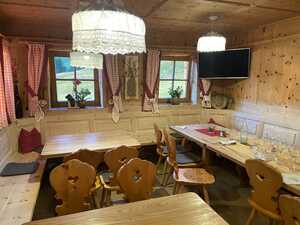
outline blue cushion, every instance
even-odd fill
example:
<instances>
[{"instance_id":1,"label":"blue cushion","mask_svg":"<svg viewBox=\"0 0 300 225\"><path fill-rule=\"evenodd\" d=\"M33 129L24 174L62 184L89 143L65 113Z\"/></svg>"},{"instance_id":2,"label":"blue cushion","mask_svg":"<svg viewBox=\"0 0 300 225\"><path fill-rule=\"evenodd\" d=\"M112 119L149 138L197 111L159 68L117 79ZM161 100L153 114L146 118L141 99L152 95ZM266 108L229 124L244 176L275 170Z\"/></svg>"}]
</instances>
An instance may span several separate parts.
<instances>
[{"instance_id":1,"label":"blue cushion","mask_svg":"<svg viewBox=\"0 0 300 225\"><path fill-rule=\"evenodd\" d=\"M181 153L176 154L176 160L178 164L185 164L192 163L196 163L200 162L202 157L201 158L201 154L200 152L196 152L191 151L187 152Z\"/></svg>"},{"instance_id":2,"label":"blue cushion","mask_svg":"<svg viewBox=\"0 0 300 225\"><path fill-rule=\"evenodd\" d=\"M176 139L183 139L183 136L176 132L172 132L174 133L170 133L171 136Z\"/></svg>"},{"instance_id":3,"label":"blue cushion","mask_svg":"<svg viewBox=\"0 0 300 225\"><path fill-rule=\"evenodd\" d=\"M16 163L12 162L7 164L2 171L0 175L1 176L14 176L19 175L30 174L34 173L37 169L39 164L37 163L39 162L33 161L35 162L23 163Z\"/></svg>"},{"instance_id":4,"label":"blue cushion","mask_svg":"<svg viewBox=\"0 0 300 225\"><path fill-rule=\"evenodd\" d=\"M176 148L176 152L177 154L191 151L190 149L185 148L181 145L177 145ZM167 146L163 146L163 154L167 154L166 155L168 154L168 150Z\"/></svg>"}]
</instances>

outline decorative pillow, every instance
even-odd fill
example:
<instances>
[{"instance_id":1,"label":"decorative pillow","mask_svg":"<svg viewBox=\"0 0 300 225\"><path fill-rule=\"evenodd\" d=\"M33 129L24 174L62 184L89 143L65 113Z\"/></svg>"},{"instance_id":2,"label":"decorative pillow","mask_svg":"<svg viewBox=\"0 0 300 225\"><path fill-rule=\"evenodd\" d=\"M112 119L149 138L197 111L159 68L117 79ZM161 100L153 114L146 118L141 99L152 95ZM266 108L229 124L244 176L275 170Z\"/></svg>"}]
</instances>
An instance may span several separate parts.
<instances>
[{"instance_id":1,"label":"decorative pillow","mask_svg":"<svg viewBox=\"0 0 300 225\"><path fill-rule=\"evenodd\" d=\"M41 135L39 131L35 128L34 128L30 131L23 129L22 128L19 137L19 148L21 153L27 153L31 152L35 149L40 148L43 146L41 142Z\"/></svg>"}]
</instances>

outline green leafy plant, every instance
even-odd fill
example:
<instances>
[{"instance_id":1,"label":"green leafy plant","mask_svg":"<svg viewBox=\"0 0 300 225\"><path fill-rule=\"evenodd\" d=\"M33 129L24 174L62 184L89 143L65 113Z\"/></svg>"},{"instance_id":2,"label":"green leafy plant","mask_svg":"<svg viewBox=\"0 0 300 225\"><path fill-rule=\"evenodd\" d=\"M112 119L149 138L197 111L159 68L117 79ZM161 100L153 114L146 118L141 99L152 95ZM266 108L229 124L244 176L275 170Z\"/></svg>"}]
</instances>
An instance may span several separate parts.
<instances>
[{"instance_id":1,"label":"green leafy plant","mask_svg":"<svg viewBox=\"0 0 300 225\"><path fill-rule=\"evenodd\" d=\"M77 101L82 102L84 102L88 100L88 98L87 98L91 93L91 91L90 90L86 88L81 88L83 89L79 89L81 90L75 94L77 94L76 99L77 97Z\"/></svg>"},{"instance_id":2,"label":"green leafy plant","mask_svg":"<svg viewBox=\"0 0 300 225\"><path fill-rule=\"evenodd\" d=\"M170 88L168 92L171 97L174 98L178 98L178 100L181 96L183 92L183 88L180 86L179 86L175 89Z\"/></svg>"}]
</instances>

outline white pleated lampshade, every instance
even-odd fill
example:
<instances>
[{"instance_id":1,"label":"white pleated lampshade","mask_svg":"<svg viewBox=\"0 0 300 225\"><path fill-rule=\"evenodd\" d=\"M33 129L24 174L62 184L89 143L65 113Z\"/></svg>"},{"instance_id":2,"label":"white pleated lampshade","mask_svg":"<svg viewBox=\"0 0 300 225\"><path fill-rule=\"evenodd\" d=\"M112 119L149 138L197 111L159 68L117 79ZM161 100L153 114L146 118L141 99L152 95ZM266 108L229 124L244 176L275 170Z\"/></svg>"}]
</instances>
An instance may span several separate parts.
<instances>
[{"instance_id":1,"label":"white pleated lampshade","mask_svg":"<svg viewBox=\"0 0 300 225\"><path fill-rule=\"evenodd\" d=\"M198 39L197 50L199 52L207 52L222 51L226 50L226 38L214 32L211 32L206 35L201 37Z\"/></svg>"},{"instance_id":2,"label":"white pleated lampshade","mask_svg":"<svg viewBox=\"0 0 300 225\"><path fill-rule=\"evenodd\" d=\"M73 41L73 51L92 53L99 54L99 53L106 54L120 54L139 53L146 52L145 36L146 30L144 21L140 18L124 11L102 10L87 10L85 11L81 11L73 14L72 19Z\"/></svg>"}]
</instances>

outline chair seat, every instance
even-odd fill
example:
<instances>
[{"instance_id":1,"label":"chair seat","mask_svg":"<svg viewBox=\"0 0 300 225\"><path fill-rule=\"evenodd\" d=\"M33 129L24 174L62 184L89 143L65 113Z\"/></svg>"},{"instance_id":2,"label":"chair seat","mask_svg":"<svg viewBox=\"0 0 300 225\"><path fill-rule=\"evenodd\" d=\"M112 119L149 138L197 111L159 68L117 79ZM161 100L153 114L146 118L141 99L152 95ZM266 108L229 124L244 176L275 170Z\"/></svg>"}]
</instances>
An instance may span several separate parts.
<instances>
[{"instance_id":1,"label":"chair seat","mask_svg":"<svg viewBox=\"0 0 300 225\"><path fill-rule=\"evenodd\" d=\"M173 176L175 181L181 183L183 183L191 185L205 185L212 184L216 181L215 180L214 176L204 169L202 168L179 168L178 173L178 177L176 177L175 172L174 172Z\"/></svg>"},{"instance_id":2,"label":"chair seat","mask_svg":"<svg viewBox=\"0 0 300 225\"><path fill-rule=\"evenodd\" d=\"M181 145L176 145L176 153L178 154L188 152L192 151L191 150L184 147L180 144ZM167 146L163 146L163 155L167 155L166 156L168 155L168 150Z\"/></svg>"},{"instance_id":3,"label":"chair seat","mask_svg":"<svg viewBox=\"0 0 300 225\"><path fill-rule=\"evenodd\" d=\"M271 218L275 220L281 221L283 220L280 214L278 213L280 212L276 213L266 209L258 204L250 198L249 197L248 201L251 206L264 215Z\"/></svg>"},{"instance_id":4,"label":"chair seat","mask_svg":"<svg viewBox=\"0 0 300 225\"><path fill-rule=\"evenodd\" d=\"M187 152L177 153L176 156L176 161L178 164L179 167L181 165L179 164L184 164L197 163L201 162L202 157L201 156L199 153L191 151Z\"/></svg>"}]
</instances>

